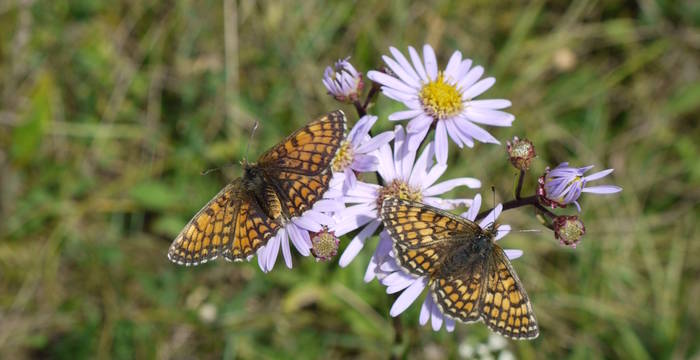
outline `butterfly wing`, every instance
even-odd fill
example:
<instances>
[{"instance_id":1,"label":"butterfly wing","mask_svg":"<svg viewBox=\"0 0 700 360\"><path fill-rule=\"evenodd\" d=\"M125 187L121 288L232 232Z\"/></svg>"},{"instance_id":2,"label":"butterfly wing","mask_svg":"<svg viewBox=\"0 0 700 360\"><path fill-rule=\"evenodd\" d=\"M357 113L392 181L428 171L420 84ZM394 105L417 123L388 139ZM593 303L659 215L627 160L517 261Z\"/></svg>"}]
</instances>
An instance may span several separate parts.
<instances>
[{"instance_id":1,"label":"butterfly wing","mask_svg":"<svg viewBox=\"0 0 700 360\"><path fill-rule=\"evenodd\" d=\"M538 326L528 297L522 285L503 250L495 243L487 263L485 287L482 295L481 316L485 323L492 331L513 339L535 339L539 334Z\"/></svg>"},{"instance_id":2,"label":"butterfly wing","mask_svg":"<svg viewBox=\"0 0 700 360\"><path fill-rule=\"evenodd\" d=\"M311 208L316 201L320 199L328 188L331 177L330 165L345 138L346 117L342 111L337 110L327 114L303 127L263 154L258 161L259 168L263 170L267 181L275 186L285 211L290 217L299 216L305 211Z\"/></svg>"},{"instance_id":3,"label":"butterfly wing","mask_svg":"<svg viewBox=\"0 0 700 360\"><path fill-rule=\"evenodd\" d=\"M233 238L234 220L237 216L240 207L241 179L239 178L226 186L193 217L171 244L168 253L168 258L173 262L186 266L197 265L217 258L226 246L229 246Z\"/></svg>"},{"instance_id":4,"label":"butterfly wing","mask_svg":"<svg viewBox=\"0 0 700 360\"><path fill-rule=\"evenodd\" d=\"M435 304L438 306L442 313L450 317L466 323L476 322L480 320L479 303L485 284L485 263L481 261L462 263L459 268L443 268L437 273L432 276L429 284Z\"/></svg>"},{"instance_id":5,"label":"butterfly wing","mask_svg":"<svg viewBox=\"0 0 700 360\"><path fill-rule=\"evenodd\" d=\"M267 216L247 192L242 192L241 198L234 224L234 234L233 241L230 247L224 249L224 258L230 261L236 261L249 260L261 246L267 244L268 240L277 233L281 225L275 220Z\"/></svg>"},{"instance_id":6,"label":"butterfly wing","mask_svg":"<svg viewBox=\"0 0 700 360\"><path fill-rule=\"evenodd\" d=\"M381 209L381 215L385 228L392 237L394 251L401 266L410 273L420 276L432 274L439 268L441 262L448 258L457 246L463 245L477 234L482 231L478 225L466 219L462 218L440 209L417 202L391 197L384 200Z\"/></svg>"}]
</instances>

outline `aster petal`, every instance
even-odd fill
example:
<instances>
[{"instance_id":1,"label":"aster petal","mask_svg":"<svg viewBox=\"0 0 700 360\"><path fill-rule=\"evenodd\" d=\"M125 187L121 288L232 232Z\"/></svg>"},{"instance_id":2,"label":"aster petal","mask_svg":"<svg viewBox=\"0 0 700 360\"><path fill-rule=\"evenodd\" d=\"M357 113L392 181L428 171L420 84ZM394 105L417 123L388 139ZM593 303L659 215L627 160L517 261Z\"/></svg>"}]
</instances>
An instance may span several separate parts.
<instances>
[{"instance_id":1,"label":"aster petal","mask_svg":"<svg viewBox=\"0 0 700 360\"><path fill-rule=\"evenodd\" d=\"M497 233L494 239L496 241L500 240L501 239L507 235L511 230L511 226L507 224L502 225L498 226L497 231Z\"/></svg>"},{"instance_id":2,"label":"aster petal","mask_svg":"<svg viewBox=\"0 0 700 360\"><path fill-rule=\"evenodd\" d=\"M423 66L423 64L419 56L417 51L411 46L409 46L409 54L412 61L413 65L421 79L424 83L426 83L430 81Z\"/></svg>"},{"instance_id":3,"label":"aster petal","mask_svg":"<svg viewBox=\"0 0 700 360\"><path fill-rule=\"evenodd\" d=\"M471 100L470 105L475 107L489 109L501 109L510 107L512 105L509 100L501 99L491 99L487 100Z\"/></svg>"},{"instance_id":4,"label":"aster petal","mask_svg":"<svg viewBox=\"0 0 700 360\"><path fill-rule=\"evenodd\" d=\"M523 255L523 251L522 250L514 249L505 249L504 251L509 260L514 260L522 256Z\"/></svg>"},{"instance_id":5,"label":"aster petal","mask_svg":"<svg viewBox=\"0 0 700 360\"><path fill-rule=\"evenodd\" d=\"M446 119L442 121L445 123L445 126L448 134L453 141L461 148L463 147L463 143L461 139L460 133L456 126L454 119Z\"/></svg>"},{"instance_id":6,"label":"aster petal","mask_svg":"<svg viewBox=\"0 0 700 360\"><path fill-rule=\"evenodd\" d=\"M495 78L489 77L479 81L467 89L462 95L462 99L472 99L480 95L492 87L495 82Z\"/></svg>"},{"instance_id":7,"label":"aster petal","mask_svg":"<svg viewBox=\"0 0 700 360\"><path fill-rule=\"evenodd\" d=\"M484 143L488 143L501 144L498 140L485 130L478 126L468 121L461 121L458 125L458 129L461 131L463 135L471 137L476 139Z\"/></svg>"},{"instance_id":8,"label":"aster petal","mask_svg":"<svg viewBox=\"0 0 700 360\"><path fill-rule=\"evenodd\" d=\"M337 236L341 236L347 234L347 233L365 225L366 224L376 219L376 207L374 207L372 212L368 212L364 214L360 214L351 217L344 214L341 215L335 227L335 232Z\"/></svg>"},{"instance_id":9,"label":"aster petal","mask_svg":"<svg viewBox=\"0 0 700 360\"><path fill-rule=\"evenodd\" d=\"M509 113L498 110L485 109L481 108L472 107L468 107L466 111L460 116L465 117L474 122L488 125L505 127L507 126L511 126L515 118L515 116Z\"/></svg>"},{"instance_id":10,"label":"aster petal","mask_svg":"<svg viewBox=\"0 0 700 360\"><path fill-rule=\"evenodd\" d=\"M434 143L431 141L416 161L408 181L410 185L416 188L421 188L423 183L423 179L427 176L427 172L432 164L432 159L434 155Z\"/></svg>"},{"instance_id":11,"label":"aster petal","mask_svg":"<svg viewBox=\"0 0 700 360\"><path fill-rule=\"evenodd\" d=\"M471 86L477 82L479 78L483 75L485 69L481 66L476 66L467 72L467 73L457 85L458 89L468 90ZM462 95L462 100L469 100L471 99Z\"/></svg>"},{"instance_id":12,"label":"aster petal","mask_svg":"<svg viewBox=\"0 0 700 360\"><path fill-rule=\"evenodd\" d=\"M466 177L449 180L436 184L428 188L423 190L423 196L433 196L437 195L442 194L453 189L458 186L466 186L470 188L478 188L481 186L481 182L478 179Z\"/></svg>"},{"instance_id":13,"label":"aster petal","mask_svg":"<svg viewBox=\"0 0 700 360\"><path fill-rule=\"evenodd\" d=\"M286 266L290 269L292 269L292 260L290 248L289 244L289 240L285 238L281 242L283 258L284 258Z\"/></svg>"},{"instance_id":14,"label":"aster petal","mask_svg":"<svg viewBox=\"0 0 700 360\"><path fill-rule=\"evenodd\" d=\"M394 138L394 133L390 131L385 131L375 136L370 140L356 148L356 153L368 153L378 149L383 145L386 144Z\"/></svg>"},{"instance_id":15,"label":"aster petal","mask_svg":"<svg viewBox=\"0 0 700 360\"><path fill-rule=\"evenodd\" d=\"M448 143L447 134L444 121L438 121L437 123L435 135L436 159L438 163L442 164L446 164L447 159L448 155Z\"/></svg>"},{"instance_id":16,"label":"aster petal","mask_svg":"<svg viewBox=\"0 0 700 360\"><path fill-rule=\"evenodd\" d=\"M602 178L606 176L614 171L614 169L605 169L607 170L600 171L587 176L584 179L587 181L593 181Z\"/></svg>"},{"instance_id":17,"label":"aster petal","mask_svg":"<svg viewBox=\"0 0 700 360\"><path fill-rule=\"evenodd\" d=\"M366 239L374 233L381 223L379 220L376 220L371 222L360 231L351 241L341 256L339 263L340 267L345 267L356 257L359 252L364 246Z\"/></svg>"},{"instance_id":18,"label":"aster petal","mask_svg":"<svg viewBox=\"0 0 700 360\"><path fill-rule=\"evenodd\" d=\"M466 59L461 62L457 71L456 79L463 79L469 71L472 64L472 60L470 59Z\"/></svg>"},{"instance_id":19,"label":"aster petal","mask_svg":"<svg viewBox=\"0 0 700 360\"><path fill-rule=\"evenodd\" d=\"M381 89L384 95L396 101L403 103L410 108L414 108L408 104L415 102L414 101L416 96L410 93L405 93L389 87L383 86L382 85Z\"/></svg>"},{"instance_id":20,"label":"aster petal","mask_svg":"<svg viewBox=\"0 0 700 360\"><path fill-rule=\"evenodd\" d=\"M408 149L409 151L413 151L417 150L420 146L420 145L427 135L430 129L430 126L426 126L421 130L417 130L417 131L410 134L411 135L408 140Z\"/></svg>"},{"instance_id":21,"label":"aster petal","mask_svg":"<svg viewBox=\"0 0 700 360\"><path fill-rule=\"evenodd\" d=\"M357 181L357 179L353 170L352 167L349 167L344 170L345 178L345 180L343 186L343 191L346 192L350 189L351 189L356 185Z\"/></svg>"},{"instance_id":22,"label":"aster petal","mask_svg":"<svg viewBox=\"0 0 700 360\"><path fill-rule=\"evenodd\" d=\"M371 281L376 275L376 271L380 265L385 259L388 255L392 248L392 240L386 236L384 236L385 232L384 230L380 235L378 244L373 255L370 260L363 280L367 283Z\"/></svg>"},{"instance_id":23,"label":"aster petal","mask_svg":"<svg viewBox=\"0 0 700 360\"><path fill-rule=\"evenodd\" d=\"M428 172L427 176L423 179L423 188L427 188L433 185L437 179L443 175L447 168L447 164L437 164L431 168Z\"/></svg>"},{"instance_id":24,"label":"aster petal","mask_svg":"<svg viewBox=\"0 0 700 360\"><path fill-rule=\"evenodd\" d=\"M601 186L597 186L587 187L582 189L581 192L587 193L604 194L609 194L616 193L622 191L622 188L618 186L610 185L599 185Z\"/></svg>"},{"instance_id":25,"label":"aster petal","mask_svg":"<svg viewBox=\"0 0 700 360\"><path fill-rule=\"evenodd\" d=\"M421 79L407 59L399 50L394 47L390 47L390 51L396 60L406 73L418 83L420 84Z\"/></svg>"},{"instance_id":26,"label":"aster petal","mask_svg":"<svg viewBox=\"0 0 700 360\"><path fill-rule=\"evenodd\" d=\"M361 172L371 172L376 171L379 163L378 159L374 156L370 155L359 154L354 156L355 157L351 167L353 170Z\"/></svg>"},{"instance_id":27,"label":"aster petal","mask_svg":"<svg viewBox=\"0 0 700 360\"><path fill-rule=\"evenodd\" d=\"M368 134L369 130L374 124L377 121L378 117L370 115L365 115L359 119L355 125L348 134L347 137L353 144L357 141L360 141Z\"/></svg>"},{"instance_id":28,"label":"aster petal","mask_svg":"<svg viewBox=\"0 0 700 360\"><path fill-rule=\"evenodd\" d=\"M425 44L423 48L423 55L427 74L432 82L437 78L438 73L438 69L436 57L433 49L429 44Z\"/></svg>"},{"instance_id":29,"label":"aster petal","mask_svg":"<svg viewBox=\"0 0 700 360\"><path fill-rule=\"evenodd\" d=\"M314 205L314 209L318 211L327 213L339 211L344 209L342 202L334 200L323 199L317 201Z\"/></svg>"},{"instance_id":30,"label":"aster petal","mask_svg":"<svg viewBox=\"0 0 700 360\"><path fill-rule=\"evenodd\" d=\"M432 305L433 307L432 297L427 295L424 301L421 306L421 309L419 319L419 324L421 325L425 325L428 321L430 317L430 312Z\"/></svg>"},{"instance_id":31,"label":"aster petal","mask_svg":"<svg viewBox=\"0 0 700 360\"><path fill-rule=\"evenodd\" d=\"M265 265L267 271L271 271L274 267L277 257L279 253L279 249L282 241L287 241L284 229L280 229L275 237L271 239L268 243L266 247L268 248L267 257ZM271 240L274 239L274 241Z\"/></svg>"},{"instance_id":32,"label":"aster petal","mask_svg":"<svg viewBox=\"0 0 700 360\"><path fill-rule=\"evenodd\" d=\"M315 232L321 232L322 226L310 216L305 216L307 215L305 212L304 216L292 218L292 223L296 224L302 228Z\"/></svg>"},{"instance_id":33,"label":"aster petal","mask_svg":"<svg viewBox=\"0 0 700 360\"><path fill-rule=\"evenodd\" d=\"M445 317L445 327L447 332L453 332L455 328L455 320L448 317Z\"/></svg>"},{"instance_id":34,"label":"aster petal","mask_svg":"<svg viewBox=\"0 0 700 360\"><path fill-rule=\"evenodd\" d=\"M382 58L387 65L391 70L393 72L404 82L408 85L416 89L420 89L420 83L416 74L411 74L406 71L402 66L388 56L382 56Z\"/></svg>"},{"instance_id":35,"label":"aster petal","mask_svg":"<svg viewBox=\"0 0 700 360\"><path fill-rule=\"evenodd\" d=\"M434 331L438 331L442 327L443 319L443 315L438 308L437 305L433 304L431 311L431 322L432 328Z\"/></svg>"},{"instance_id":36,"label":"aster petal","mask_svg":"<svg viewBox=\"0 0 700 360\"><path fill-rule=\"evenodd\" d=\"M405 83L394 77L381 72L375 71L371 71L372 75L372 80L385 86L407 94L415 94L416 90Z\"/></svg>"},{"instance_id":37,"label":"aster petal","mask_svg":"<svg viewBox=\"0 0 700 360\"><path fill-rule=\"evenodd\" d=\"M412 119L419 115L423 113L423 109L410 109L412 110L407 110L395 112L388 116L388 120L393 121Z\"/></svg>"},{"instance_id":38,"label":"aster petal","mask_svg":"<svg viewBox=\"0 0 700 360\"><path fill-rule=\"evenodd\" d=\"M412 304L425 288L427 280L424 276L416 281L404 291L401 294L396 300L392 306L390 310L390 314L393 318L397 316L408 308Z\"/></svg>"},{"instance_id":39,"label":"aster petal","mask_svg":"<svg viewBox=\"0 0 700 360\"><path fill-rule=\"evenodd\" d=\"M423 114L423 110L419 110L421 114L410 121L407 125L406 130L410 133L416 133L421 131L430 126L434 120L433 118Z\"/></svg>"},{"instance_id":40,"label":"aster petal","mask_svg":"<svg viewBox=\"0 0 700 360\"><path fill-rule=\"evenodd\" d=\"M460 51L455 51L450 58L446 67L444 73L448 82L452 84L455 84L459 78L459 69L462 59L462 55Z\"/></svg>"},{"instance_id":41,"label":"aster petal","mask_svg":"<svg viewBox=\"0 0 700 360\"><path fill-rule=\"evenodd\" d=\"M293 224L284 228L287 230L289 239L290 239L299 253L303 256L309 256L310 254L311 243L308 231L302 230Z\"/></svg>"},{"instance_id":42,"label":"aster petal","mask_svg":"<svg viewBox=\"0 0 700 360\"><path fill-rule=\"evenodd\" d=\"M257 252L258 265L263 272L263 273L267 273L268 271L266 267L267 251L267 245L260 247ZM274 240L274 236L268 241L268 245L270 243L269 242Z\"/></svg>"},{"instance_id":43,"label":"aster petal","mask_svg":"<svg viewBox=\"0 0 700 360\"><path fill-rule=\"evenodd\" d=\"M396 293L405 289L418 280L402 271L396 271L386 276L382 281L383 285L387 286L386 293L391 294Z\"/></svg>"},{"instance_id":44,"label":"aster petal","mask_svg":"<svg viewBox=\"0 0 700 360\"><path fill-rule=\"evenodd\" d=\"M475 220L478 213L481 205L482 199L480 194L477 194L474 198L470 207L468 211L460 215L463 217L469 220L473 221Z\"/></svg>"}]
</instances>

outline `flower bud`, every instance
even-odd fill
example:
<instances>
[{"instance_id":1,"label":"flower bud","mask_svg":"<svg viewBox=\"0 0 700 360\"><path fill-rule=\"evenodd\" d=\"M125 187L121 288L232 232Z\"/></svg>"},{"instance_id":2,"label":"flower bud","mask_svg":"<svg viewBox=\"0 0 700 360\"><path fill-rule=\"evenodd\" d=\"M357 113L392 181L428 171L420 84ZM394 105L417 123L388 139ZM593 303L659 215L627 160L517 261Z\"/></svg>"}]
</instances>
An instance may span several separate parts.
<instances>
[{"instance_id":1,"label":"flower bud","mask_svg":"<svg viewBox=\"0 0 700 360\"><path fill-rule=\"evenodd\" d=\"M576 216L557 216L553 222L554 232L555 238L559 240L562 245L569 246L575 249L577 244L585 233L585 227L582 221Z\"/></svg>"},{"instance_id":2,"label":"flower bud","mask_svg":"<svg viewBox=\"0 0 700 360\"><path fill-rule=\"evenodd\" d=\"M329 94L333 96L340 102L351 103L358 99L363 87L362 74L358 73L349 61L349 57L336 61L333 67L327 67L324 72L323 82Z\"/></svg>"},{"instance_id":3,"label":"flower bud","mask_svg":"<svg viewBox=\"0 0 700 360\"><path fill-rule=\"evenodd\" d=\"M519 139L516 135L512 141L507 141L506 149L509 156L509 160L514 167L520 170L525 171L529 170L532 160L536 155L534 146L531 141L524 139Z\"/></svg>"},{"instance_id":4,"label":"flower bud","mask_svg":"<svg viewBox=\"0 0 700 360\"><path fill-rule=\"evenodd\" d=\"M312 246L311 251L318 261L329 261L336 255L339 245L339 239L335 235L333 231L329 231L325 228L317 233L313 233L311 239Z\"/></svg>"}]
</instances>

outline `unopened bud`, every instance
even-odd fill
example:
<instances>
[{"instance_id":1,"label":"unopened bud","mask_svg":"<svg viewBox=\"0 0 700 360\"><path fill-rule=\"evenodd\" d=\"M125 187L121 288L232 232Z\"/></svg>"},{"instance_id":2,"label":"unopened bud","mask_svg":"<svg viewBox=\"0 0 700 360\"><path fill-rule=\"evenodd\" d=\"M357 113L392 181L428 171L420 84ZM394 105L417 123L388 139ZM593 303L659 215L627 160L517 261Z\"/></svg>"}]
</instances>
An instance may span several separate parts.
<instances>
[{"instance_id":1,"label":"unopened bud","mask_svg":"<svg viewBox=\"0 0 700 360\"><path fill-rule=\"evenodd\" d=\"M582 221L576 216L557 216L553 222L554 232L555 238L559 240L562 245L569 246L575 249L577 244L585 233L585 227Z\"/></svg>"},{"instance_id":2,"label":"unopened bud","mask_svg":"<svg viewBox=\"0 0 700 360\"><path fill-rule=\"evenodd\" d=\"M312 246L311 251L318 261L327 261L332 259L337 253L339 245L339 239L335 236L334 232L326 230L325 228L317 233L312 234L311 240Z\"/></svg>"},{"instance_id":3,"label":"unopened bud","mask_svg":"<svg viewBox=\"0 0 700 360\"><path fill-rule=\"evenodd\" d=\"M509 160L514 167L520 170L526 171L529 170L532 160L536 155L534 146L531 141L524 139L520 139L516 136L512 141L507 141L506 149L509 156Z\"/></svg>"}]
</instances>

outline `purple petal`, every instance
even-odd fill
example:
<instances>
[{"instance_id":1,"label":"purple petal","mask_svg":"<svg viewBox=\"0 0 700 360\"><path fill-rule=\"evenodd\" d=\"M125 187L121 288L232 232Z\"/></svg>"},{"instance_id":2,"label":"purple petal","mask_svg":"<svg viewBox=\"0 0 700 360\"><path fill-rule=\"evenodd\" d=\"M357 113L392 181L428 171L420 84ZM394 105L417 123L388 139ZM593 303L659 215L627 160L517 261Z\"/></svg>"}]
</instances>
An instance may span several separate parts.
<instances>
[{"instance_id":1,"label":"purple petal","mask_svg":"<svg viewBox=\"0 0 700 360\"><path fill-rule=\"evenodd\" d=\"M434 304L431 310L431 320L432 329L435 331L439 331L442 325L443 321L443 315L438 308L437 305Z\"/></svg>"},{"instance_id":2,"label":"purple petal","mask_svg":"<svg viewBox=\"0 0 700 360\"><path fill-rule=\"evenodd\" d=\"M506 255L510 260L514 260L522 256L523 255L523 251L522 250L512 249L508 249L504 250Z\"/></svg>"},{"instance_id":3,"label":"purple petal","mask_svg":"<svg viewBox=\"0 0 700 360\"><path fill-rule=\"evenodd\" d=\"M371 281L376 275L376 271L380 265L385 259L391 250L392 246L392 241L389 237L382 236L386 232L382 232L380 235L380 239L378 244L373 255L370 260L363 280L367 283Z\"/></svg>"},{"instance_id":4,"label":"purple petal","mask_svg":"<svg viewBox=\"0 0 700 360\"><path fill-rule=\"evenodd\" d=\"M410 134L410 136L408 140L408 150L411 151L416 151L420 146L420 145L427 135L430 128L428 125L421 130Z\"/></svg>"},{"instance_id":5,"label":"purple petal","mask_svg":"<svg viewBox=\"0 0 700 360\"><path fill-rule=\"evenodd\" d=\"M281 241L283 257L285 261L286 266L290 269L292 269L292 260L290 248L288 239L283 239L283 241Z\"/></svg>"},{"instance_id":6,"label":"purple petal","mask_svg":"<svg viewBox=\"0 0 700 360\"><path fill-rule=\"evenodd\" d=\"M491 99L489 100L472 100L470 103L471 106L479 108L492 109L496 110L506 108L512 105L509 100L501 99Z\"/></svg>"},{"instance_id":7,"label":"purple petal","mask_svg":"<svg viewBox=\"0 0 700 360\"><path fill-rule=\"evenodd\" d=\"M345 180L343 184L343 192L347 193L350 189L354 188L357 182L357 179L353 170L350 166L344 170L345 178Z\"/></svg>"},{"instance_id":8,"label":"purple petal","mask_svg":"<svg viewBox=\"0 0 700 360\"><path fill-rule=\"evenodd\" d=\"M380 147L378 154L379 165L377 170L382 178L385 182L389 182L396 178L395 168L393 162L393 157L391 153L391 148L388 144ZM396 142L396 139L393 140ZM396 146L396 144L393 145Z\"/></svg>"},{"instance_id":9,"label":"purple petal","mask_svg":"<svg viewBox=\"0 0 700 360\"><path fill-rule=\"evenodd\" d=\"M322 199L315 203L313 208L318 211L323 212L332 212L339 211L344 209L342 202L333 200L326 199Z\"/></svg>"},{"instance_id":10,"label":"purple petal","mask_svg":"<svg viewBox=\"0 0 700 360\"><path fill-rule=\"evenodd\" d=\"M393 318L397 316L408 308L416 299L420 295L424 289L427 283L427 277L421 277L405 290L401 294L397 299L392 306L390 310L390 314Z\"/></svg>"},{"instance_id":11,"label":"purple petal","mask_svg":"<svg viewBox=\"0 0 700 360\"><path fill-rule=\"evenodd\" d=\"M468 121L461 121L458 126L459 130L465 135L476 139L484 143L490 143L499 144L500 142L488 132L480 127Z\"/></svg>"},{"instance_id":12,"label":"purple petal","mask_svg":"<svg viewBox=\"0 0 700 360\"><path fill-rule=\"evenodd\" d=\"M356 148L356 153L368 153L374 151L378 149L385 144L386 144L394 138L394 133L390 131L386 131L375 136L365 143Z\"/></svg>"},{"instance_id":13,"label":"purple petal","mask_svg":"<svg viewBox=\"0 0 700 360\"><path fill-rule=\"evenodd\" d=\"M316 221L315 221L309 216L305 216L307 215L305 212L304 216L298 217L293 217L292 222L300 227L313 232L318 232L322 230L322 226Z\"/></svg>"},{"instance_id":14,"label":"purple petal","mask_svg":"<svg viewBox=\"0 0 700 360\"><path fill-rule=\"evenodd\" d=\"M422 81L425 83L429 82L429 79L424 68L420 58L417 52L413 47L409 46L409 54L413 64L413 66L416 70Z\"/></svg>"},{"instance_id":15,"label":"purple petal","mask_svg":"<svg viewBox=\"0 0 700 360\"><path fill-rule=\"evenodd\" d=\"M366 226L352 239L350 243L346 249L343 253L339 261L339 265L342 267L346 267L357 255L364 246L366 239L374 233L381 223L379 220L376 220L371 222Z\"/></svg>"},{"instance_id":16,"label":"purple petal","mask_svg":"<svg viewBox=\"0 0 700 360\"><path fill-rule=\"evenodd\" d=\"M433 49L430 45L426 44L423 48L423 54L426 70L429 77L432 82L437 78L438 70L437 62L435 54Z\"/></svg>"},{"instance_id":17,"label":"purple petal","mask_svg":"<svg viewBox=\"0 0 700 360\"><path fill-rule=\"evenodd\" d=\"M466 59L461 62L457 71L456 77L458 80L463 78L468 72L469 71L472 64L472 60L470 59Z\"/></svg>"},{"instance_id":18,"label":"purple petal","mask_svg":"<svg viewBox=\"0 0 700 360\"><path fill-rule=\"evenodd\" d=\"M608 169L586 176L585 179L587 181L593 181L602 178L606 176L614 171L614 169Z\"/></svg>"},{"instance_id":19,"label":"purple petal","mask_svg":"<svg viewBox=\"0 0 700 360\"><path fill-rule=\"evenodd\" d=\"M267 270L270 271L273 269L279 253L279 249L282 241L287 241L284 231L284 229L280 229L276 237L273 237L274 241L268 241L267 245L268 249L267 257L265 265Z\"/></svg>"},{"instance_id":20,"label":"purple petal","mask_svg":"<svg viewBox=\"0 0 700 360\"><path fill-rule=\"evenodd\" d=\"M448 332L453 332L455 328L455 320L448 317L445 317L445 327Z\"/></svg>"},{"instance_id":21,"label":"purple petal","mask_svg":"<svg viewBox=\"0 0 700 360\"><path fill-rule=\"evenodd\" d=\"M303 256L309 256L311 246L309 236L307 231L300 229L293 224L290 224L284 228L287 230L289 239L290 239L299 253ZM306 236L303 235L306 234Z\"/></svg>"},{"instance_id":22,"label":"purple petal","mask_svg":"<svg viewBox=\"0 0 700 360\"><path fill-rule=\"evenodd\" d=\"M402 271L397 271L392 273L383 279L382 280L383 285L387 286L386 290L387 294L392 294L401 291L405 289L418 280Z\"/></svg>"},{"instance_id":23,"label":"purple petal","mask_svg":"<svg viewBox=\"0 0 700 360\"><path fill-rule=\"evenodd\" d=\"M376 156L370 155L365 155L361 154L359 155L355 155L355 157L351 167L353 170L361 172L370 172L375 171L378 167L379 162Z\"/></svg>"},{"instance_id":24,"label":"purple petal","mask_svg":"<svg viewBox=\"0 0 700 360\"><path fill-rule=\"evenodd\" d=\"M467 110L463 113L462 117L466 117L470 120L479 123L488 125L506 127L511 125L515 118L512 114L498 110L485 109L473 107L467 104ZM470 104L474 101L465 103Z\"/></svg>"},{"instance_id":25,"label":"purple petal","mask_svg":"<svg viewBox=\"0 0 700 360\"><path fill-rule=\"evenodd\" d=\"M622 191L622 188L618 186L610 185L599 185L601 186L597 186L587 187L582 189L581 192L589 193L602 194L609 194L616 193Z\"/></svg>"},{"instance_id":26,"label":"purple petal","mask_svg":"<svg viewBox=\"0 0 700 360\"><path fill-rule=\"evenodd\" d=\"M390 47L390 51L399 64L408 75L413 78L416 82L420 83L420 79L418 75L407 59L399 50L394 47Z\"/></svg>"},{"instance_id":27,"label":"purple petal","mask_svg":"<svg viewBox=\"0 0 700 360\"><path fill-rule=\"evenodd\" d=\"M267 246L261 246L263 247L259 248L257 252L258 264L261 270L265 273L269 272L268 271L266 267L267 250ZM268 244L275 239L273 236L268 242Z\"/></svg>"},{"instance_id":28,"label":"purple petal","mask_svg":"<svg viewBox=\"0 0 700 360\"><path fill-rule=\"evenodd\" d=\"M398 79L395 78L384 73L374 71L372 75L373 75L372 80L385 86L407 94L412 94L416 92L416 89L414 89Z\"/></svg>"},{"instance_id":29,"label":"purple petal","mask_svg":"<svg viewBox=\"0 0 700 360\"><path fill-rule=\"evenodd\" d=\"M433 118L426 115L422 115L415 118L408 123L406 128L409 133L415 133L423 131L425 128L430 126L433 121ZM420 110L420 114L424 114L422 110Z\"/></svg>"},{"instance_id":30,"label":"purple petal","mask_svg":"<svg viewBox=\"0 0 700 360\"><path fill-rule=\"evenodd\" d=\"M461 141L461 137L459 131L456 126L455 121L454 119L447 119L442 121L444 122L448 134L453 141L461 148L463 147L463 142Z\"/></svg>"},{"instance_id":31,"label":"purple petal","mask_svg":"<svg viewBox=\"0 0 700 360\"><path fill-rule=\"evenodd\" d=\"M427 175L427 172L432 164L433 160L432 159L434 155L434 146L432 141L424 150L416 161L408 181L411 186L418 188L422 188L423 180Z\"/></svg>"},{"instance_id":32,"label":"purple petal","mask_svg":"<svg viewBox=\"0 0 700 360\"><path fill-rule=\"evenodd\" d=\"M468 211L460 215L463 217L469 220L474 221L476 217L477 216L481 205L482 199L480 194L477 194L474 198L470 207Z\"/></svg>"},{"instance_id":33,"label":"purple petal","mask_svg":"<svg viewBox=\"0 0 700 360\"><path fill-rule=\"evenodd\" d=\"M435 183L440 176L445 172L447 168L447 164L437 164L429 170L427 175L424 179L422 185L425 188L429 187Z\"/></svg>"},{"instance_id":34,"label":"purple petal","mask_svg":"<svg viewBox=\"0 0 700 360\"><path fill-rule=\"evenodd\" d=\"M465 177L464 178L460 178L448 180L434 185L422 191L424 196L433 196L442 194L453 189L458 186L466 186L470 188L478 188L481 186L481 182L478 179Z\"/></svg>"},{"instance_id":35,"label":"purple petal","mask_svg":"<svg viewBox=\"0 0 700 360\"><path fill-rule=\"evenodd\" d=\"M488 77L477 82L477 83L470 87L462 95L462 99L472 99L480 95L487 90L492 87L495 82L495 78L491 77Z\"/></svg>"},{"instance_id":36,"label":"purple petal","mask_svg":"<svg viewBox=\"0 0 700 360\"><path fill-rule=\"evenodd\" d=\"M511 230L511 226L507 224L504 224L497 227L497 233L494 239L496 241L500 240L501 239L507 235Z\"/></svg>"},{"instance_id":37,"label":"purple petal","mask_svg":"<svg viewBox=\"0 0 700 360\"><path fill-rule=\"evenodd\" d=\"M419 319L419 324L421 325L425 325L430 317L430 310L433 305L432 298L431 296L426 296L425 300L424 301L421 306L421 309Z\"/></svg>"},{"instance_id":38,"label":"purple petal","mask_svg":"<svg viewBox=\"0 0 700 360\"><path fill-rule=\"evenodd\" d=\"M461 52L455 51L450 58L446 67L444 73L450 83L456 83L458 79L459 71L460 63L461 65L462 56Z\"/></svg>"},{"instance_id":39,"label":"purple petal","mask_svg":"<svg viewBox=\"0 0 700 360\"><path fill-rule=\"evenodd\" d=\"M347 139L351 140L354 145L358 141L363 140L364 136L368 134L369 130L374 124L378 118L375 116L370 115L366 115L361 118L358 121L348 134Z\"/></svg>"},{"instance_id":40,"label":"purple petal","mask_svg":"<svg viewBox=\"0 0 700 360\"><path fill-rule=\"evenodd\" d=\"M403 67L394 60L387 56L382 56L382 58L388 66L399 78L401 80L410 86L416 89L420 89L420 83L418 79L417 75L408 73Z\"/></svg>"},{"instance_id":41,"label":"purple petal","mask_svg":"<svg viewBox=\"0 0 700 360\"><path fill-rule=\"evenodd\" d=\"M444 121L438 121L437 123L435 135L436 159L439 164L446 164L448 156L448 145L447 134L445 126Z\"/></svg>"},{"instance_id":42,"label":"purple petal","mask_svg":"<svg viewBox=\"0 0 700 360\"><path fill-rule=\"evenodd\" d=\"M474 83L476 83L479 78L483 75L484 71L483 67L477 66L469 70L469 71L461 81L457 84L457 88L466 89L470 88ZM462 97L463 100L471 100L463 96Z\"/></svg>"},{"instance_id":43,"label":"purple petal","mask_svg":"<svg viewBox=\"0 0 700 360\"><path fill-rule=\"evenodd\" d=\"M412 119L419 115L423 113L423 110L418 109L420 110L407 110L395 112L390 115L389 114L388 120L393 121Z\"/></svg>"}]
</instances>

